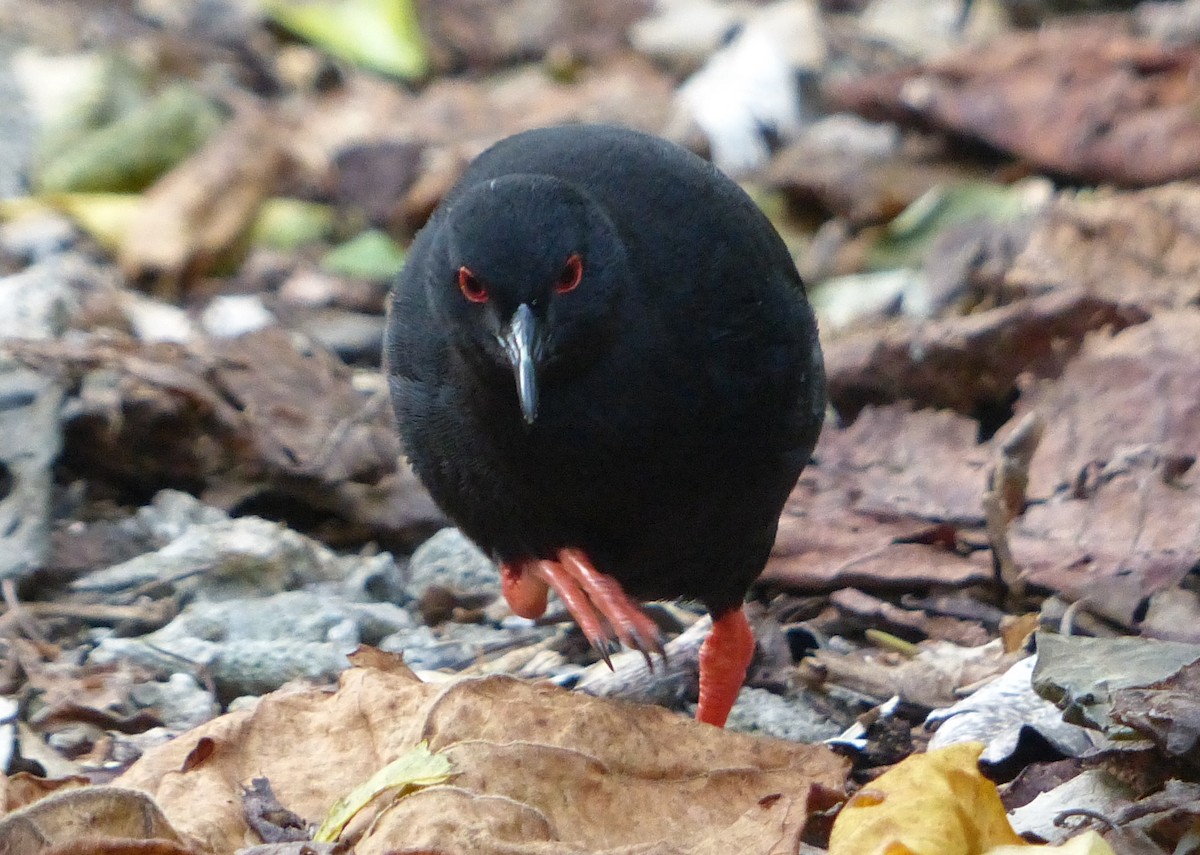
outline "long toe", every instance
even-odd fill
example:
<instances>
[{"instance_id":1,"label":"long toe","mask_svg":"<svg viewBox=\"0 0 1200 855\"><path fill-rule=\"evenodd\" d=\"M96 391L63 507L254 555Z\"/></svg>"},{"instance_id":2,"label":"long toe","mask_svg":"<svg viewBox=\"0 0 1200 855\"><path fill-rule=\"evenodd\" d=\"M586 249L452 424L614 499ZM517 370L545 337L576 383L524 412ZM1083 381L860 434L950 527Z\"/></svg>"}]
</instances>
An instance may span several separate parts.
<instances>
[{"instance_id":1,"label":"long toe","mask_svg":"<svg viewBox=\"0 0 1200 855\"><path fill-rule=\"evenodd\" d=\"M658 627L641 608L641 604L627 595L616 579L597 570L585 553L577 549L562 549L558 555L562 569L571 575L588 596L594 606L604 617L624 646L641 652L651 670L653 666L652 654L657 654L665 659L665 652Z\"/></svg>"},{"instance_id":2,"label":"long toe","mask_svg":"<svg viewBox=\"0 0 1200 855\"><path fill-rule=\"evenodd\" d=\"M532 571L555 591L574 619L589 642L608 666L612 668L610 649L619 640L610 622L570 571L560 563L548 560L539 560L532 567Z\"/></svg>"}]
</instances>

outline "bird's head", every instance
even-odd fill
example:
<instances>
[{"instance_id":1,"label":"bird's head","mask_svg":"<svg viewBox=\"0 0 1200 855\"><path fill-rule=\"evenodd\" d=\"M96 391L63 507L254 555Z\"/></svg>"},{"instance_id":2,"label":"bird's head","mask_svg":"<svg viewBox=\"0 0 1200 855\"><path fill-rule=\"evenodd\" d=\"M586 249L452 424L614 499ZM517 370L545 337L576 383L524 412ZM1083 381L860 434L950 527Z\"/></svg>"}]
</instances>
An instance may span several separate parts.
<instances>
[{"instance_id":1,"label":"bird's head","mask_svg":"<svg viewBox=\"0 0 1200 855\"><path fill-rule=\"evenodd\" d=\"M586 366L604 346L616 325L617 303L627 276L627 261L620 236L597 202L569 182L547 176L517 174L485 181L466 190L452 202L443 220L445 256L427 283L435 313L448 323L452 340L467 362L483 372L510 371L515 380L520 411L526 425L536 421L541 385Z\"/></svg>"}]
</instances>

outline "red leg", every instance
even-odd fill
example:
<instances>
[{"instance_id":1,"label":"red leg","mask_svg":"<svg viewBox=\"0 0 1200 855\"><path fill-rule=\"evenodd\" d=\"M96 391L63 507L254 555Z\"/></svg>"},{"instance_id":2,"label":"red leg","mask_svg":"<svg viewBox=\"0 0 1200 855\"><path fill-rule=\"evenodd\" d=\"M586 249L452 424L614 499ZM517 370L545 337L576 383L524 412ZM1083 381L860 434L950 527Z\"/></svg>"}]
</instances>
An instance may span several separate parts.
<instances>
[{"instance_id":1,"label":"red leg","mask_svg":"<svg viewBox=\"0 0 1200 855\"><path fill-rule=\"evenodd\" d=\"M743 609L739 607L714 618L712 631L701 647L699 665L699 704L697 712L697 720L723 728L745 678L754 651L755 641Z\"/></svg>"}]
</instances>

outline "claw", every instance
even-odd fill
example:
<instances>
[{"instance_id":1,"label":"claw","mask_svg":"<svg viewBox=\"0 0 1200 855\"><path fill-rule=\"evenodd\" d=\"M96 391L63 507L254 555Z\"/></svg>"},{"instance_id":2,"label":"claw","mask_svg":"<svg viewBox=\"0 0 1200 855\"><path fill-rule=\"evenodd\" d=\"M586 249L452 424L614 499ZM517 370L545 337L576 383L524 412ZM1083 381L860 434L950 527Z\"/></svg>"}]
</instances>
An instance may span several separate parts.
<instances>
[{"instance_id":1,"label":"claw","mask_svg":"<svg viewBox=\"0 0 1200 855\"><path fill-rule=\"evenodd\" d=\"M599 644L594 641L591 643L597 653L604 662L610 671L615 671L608 648L607 644Z\"/></svg>"}]
</instances>

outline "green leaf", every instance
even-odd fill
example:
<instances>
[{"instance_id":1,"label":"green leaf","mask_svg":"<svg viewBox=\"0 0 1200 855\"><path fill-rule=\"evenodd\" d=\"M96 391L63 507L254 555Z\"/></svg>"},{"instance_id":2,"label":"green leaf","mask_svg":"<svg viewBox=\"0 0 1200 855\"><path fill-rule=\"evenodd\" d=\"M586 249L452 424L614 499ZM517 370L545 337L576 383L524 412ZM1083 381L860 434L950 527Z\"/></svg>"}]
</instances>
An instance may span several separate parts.
<instances>
[{"instance_id":1,"label":"green leaf","mask_svg":"<svg viewBox=\"0 0 1200 855\"><path fill-rule=\"evenodd\" d=\"M404 252L388 235L378 230L369 230L330 251L321 261L322 268L333 274L355 278L383 280L395 276L404 265Z\"/></svg>"},{"instance_id":2,"label":"green leaf","mask_svg":"<svg viewBox=\"0 0 1200 855\"><path fill-rule=\"evenodd\" d=\"M176 84L140 107L108 124L81 137L59 154L42 163L34 176L34 184L40 192L126 192L142 190L199 148L222 123L221 113L209 99L188 84Z\"/></svg>"},{"instance_id":3,"label":"green leaf","mask_svg":"<svg viewBox=\"0 0 1200 855\"><path fill-rule=\"evenodd\" d=\"M985 219L995 222L1005 222L1015 218L1030 208L1030 189L1020 185L1009 186L985 182L963 182L958 184L940 185L929 190L893 219L884 230L880 238L868 251L866 267L873 271L919 266L930 244L942 231L954 225L978 219Z\"/></svg>"},{"instance_id":4,"label":"green leaf","mask_svg":"<svg viewBox=\"0 0 1200 855\"><path fill-rule=\"evenodd\" d=\"M388 790L395 790L398 799L421 788L443 783L454 773L450 760L443 755L430 752L427 743L423 741L412 749L380 770L333 805L314 837L314 842L335 842L347 823L361 810L379 794Z\"/></svg>"},{"instance_id":5,"label":"green leaf","mask_svg":"<svg viewBox=\"0 0 1200 855\"><path fill-rule=\"evenodd\" d=\"M321 48L333 56L372 70L410 80L423 77L428 72L428 59L416 12L412 0L342 0L338 2L292 2L287 0L270 0L266 9L268 16L281 27Z\"/></svg>"},{"instance_id":6,"label":"green leaf","mask_svg":"<svg viewBox=\"0 0 1200 855\"><path fill-rule=\"evenodd\" d=\"M290 198L274 198L265 201L259 211L250 233L250 241L252 245L284 250L293 250L310 243L315 243L328 237L334 225L334 215L332 209L325 205Z\"/></svg>"}]
</instances>

